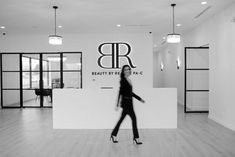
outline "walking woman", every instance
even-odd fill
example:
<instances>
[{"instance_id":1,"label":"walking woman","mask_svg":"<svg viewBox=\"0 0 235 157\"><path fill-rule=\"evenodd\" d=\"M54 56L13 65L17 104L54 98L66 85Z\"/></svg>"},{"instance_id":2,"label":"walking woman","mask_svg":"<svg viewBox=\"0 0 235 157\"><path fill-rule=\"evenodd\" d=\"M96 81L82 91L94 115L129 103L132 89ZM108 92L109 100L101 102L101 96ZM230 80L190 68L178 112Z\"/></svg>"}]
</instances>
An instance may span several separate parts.
<instances>
[{"instance_id":1,"label":"walking woman","mask_svg":"<svg viewBox=\"0 0 235 157\"><path fill-rule=\"evenodd\" d=\"M117 139L116 138L119 128L126 115L129 115L132 121L133 139L133 143L138 144L138 145L143 143L139 141L139 133L138 133L136 117L133 107L133 103L132 96L143 103L145 102L144 100L132 92L132 84L130 79L129 78L130 74L131 76L131 69L129 65L124 65L121 70L120 79L120 88L118 96L117 104L117 108L115 109L118 109L120 103L123 110L120 118L116 125L111 134L110 141L111 139L113 143L118 143Z\"/></svg>"}]
</instances>

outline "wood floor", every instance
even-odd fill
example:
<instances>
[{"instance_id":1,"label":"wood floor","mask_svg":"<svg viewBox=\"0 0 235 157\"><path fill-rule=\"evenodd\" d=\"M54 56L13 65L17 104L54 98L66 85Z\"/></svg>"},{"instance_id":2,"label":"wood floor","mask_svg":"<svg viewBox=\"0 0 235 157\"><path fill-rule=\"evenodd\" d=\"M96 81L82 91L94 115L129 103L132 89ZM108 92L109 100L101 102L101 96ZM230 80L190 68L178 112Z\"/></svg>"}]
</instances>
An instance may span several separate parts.
<instances>
[{"instance_id":1,"label":"wood floor","mask_svg":"<svg viewBox=\"0 0 235 157\"><path fill-rule=\"evenodd\" d=\"M40 109L0 109L0 156L3 157L235 157L235 132L225 128L222 126L207 118L208 115L204 113L190 114L184 114L182 106L178 106L178 129L158 129L152 130L144 129L139 131L142 140L145 144L138 146L132 144L132 130L120 130L118 136L119 142L118 144L114 144L109 141L109 138L111 130L52 130L52 109L48 108Z\"/></svg>"}]
</instances>

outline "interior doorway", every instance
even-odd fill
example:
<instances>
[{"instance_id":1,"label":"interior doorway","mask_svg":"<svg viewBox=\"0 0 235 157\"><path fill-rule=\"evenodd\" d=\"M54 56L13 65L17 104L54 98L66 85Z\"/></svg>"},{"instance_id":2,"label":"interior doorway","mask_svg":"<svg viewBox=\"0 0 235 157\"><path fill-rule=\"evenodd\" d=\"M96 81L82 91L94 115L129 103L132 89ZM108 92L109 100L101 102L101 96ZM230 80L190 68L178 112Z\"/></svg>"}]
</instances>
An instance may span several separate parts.
<instances>
[{"instance_id":1,"label":"interior doorway","mask_svg":"<svg viewBox=\"0 0 235 157\"><path fill-rule=\"evenodd\" d=\"M198 112L203 113L201 112L208 113L209 111L209 47L185 47L185 82L184 99L185 97L184 104L184 112L187 113L196 113Z\"/></svg>"}]
</instances>

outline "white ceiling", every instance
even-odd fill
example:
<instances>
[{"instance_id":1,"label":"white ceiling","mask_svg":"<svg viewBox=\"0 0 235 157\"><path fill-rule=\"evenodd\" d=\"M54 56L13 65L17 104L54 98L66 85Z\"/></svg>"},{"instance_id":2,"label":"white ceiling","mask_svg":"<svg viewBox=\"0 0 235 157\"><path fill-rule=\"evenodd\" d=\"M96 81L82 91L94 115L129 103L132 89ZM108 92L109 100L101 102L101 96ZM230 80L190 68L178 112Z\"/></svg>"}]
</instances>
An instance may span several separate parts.
<instances>
[{"instance_id":1,"label":"white ceiling","mask_svg":"<svg viewBox=\"0 0 235 157\"><path fill-rule=\"evenodd\" d=\"M140 33L146 32L147 33L152 32L156 41L160 41L165 34L172 33L172 10L171 3L176 3L175 12L175 24L180 23L182 27L175 27L175 33L184 33L201 24L216 13L235 2L235 0L207 0L208 4L206 5L201 5L201 0L0 0L0 26L5 26L6 28L0 30L2 32L6 32L6 35L15 34L45 34L47 35L54 34L54 9L52 8L53 4L58 6L57 13L57 26L62 25L63 27L57 29L57 34L62 35L68 33L78 34L81 33ZM193 18L209 6L212 7L198 18ZM121 24L123 27L117 28L116 24Z\"/></svg>"}]
</instances>

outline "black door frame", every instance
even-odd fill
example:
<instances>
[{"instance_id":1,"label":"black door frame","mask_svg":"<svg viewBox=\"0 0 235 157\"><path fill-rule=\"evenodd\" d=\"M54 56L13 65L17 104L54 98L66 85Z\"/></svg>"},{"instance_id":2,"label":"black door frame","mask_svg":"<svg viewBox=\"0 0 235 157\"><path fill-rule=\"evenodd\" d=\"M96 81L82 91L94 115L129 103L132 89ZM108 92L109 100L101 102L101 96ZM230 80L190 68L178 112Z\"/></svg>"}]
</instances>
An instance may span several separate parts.
<instances>
[{"instance_id":1,"label":"black door frame","mask_svg":"<svg viewBox=\"0 0 235 157\"><path fill-rule=\"evenodd\" d=\"M21 63L22 63L21 59L21 55L23 54L19 53L13 52L11 53L0 53L0 57L1 65L0 64L1 74L1 108L22 108L23 106L22 104L23 100L22 102L23 95L21 91L22 89L22 80L20 76L22 76L22 67ZM21 105L17 106L3 106L3 90L18 90L20 91L20 97L19 104ZM19 70L15 70L3 71L2 64L2 59L4 58L1 56L6 54L13 55L20 55L18 56L19 58ZM8 72L19 73L19 88L4 88L4 89L2 88L3 86L3 72L7 72L6 73Z\"/></svg>"},{"instance_id":2,"label":"black door frame","mask_svg":"<svg viewBox=\"0 0 235 157\"><path fill-rule=\"evenodd\" d=\"M184 113L207 113L210 111L206 110L192 111L188 111L187 108L187 92L209 92L209 90L188 90L187 87L187 71L196 70L208 70L209 72L209 68L187 68L187 49L209 49L209 47L185 47L184 55L185 59L185 68L184 77L185 75L184 84L185 82L184 91Z\"/></svg>"},{"instance_id":3,"label":"black door frame","mask_svg":"<svg viewBox=\"0 0 235 157\"><path fill-rule=\"evenodd\" d=\"M66 54L79 54L81 55L80 60L81 66L81 70L65 70L68 72L80 72L81 79L80 82L80 87L83 88L82 83L82 52L49 52L35 53L31 52L27 53L6 52L2 53L0 53L0 61L1 61L0 65L1 79L0 77L1 96L1 108L50 108L53 106L44 106L43 103L43 96L40 96L40 106L24 106L23 103L23 77L22 62L22 58L23 54L39 54L39 67L40 65L39 72L39 77L40 75L39 84L39 89L42 90L43 90L43 67L43 55L46 54L59 54L60 56L60 71L59 69L60 75L60 88L63 88L63 72L64 74L63 65L63 55ZM19 55L19 71L3 71L2 68L2 55L6 55L4 54L14 54ZM20 88L18 89L19 88L12 89L14 88L4 89L2 88L3 84L3 75L2 77L3 72L19 72L19 78ZM3 90L18 90L20 91L20 105L18 106L4 106L3 103Z\"/></svg>"}]
</instances>

